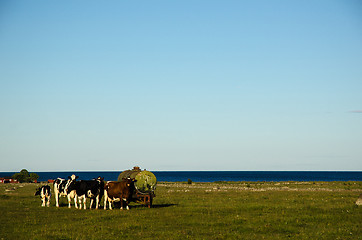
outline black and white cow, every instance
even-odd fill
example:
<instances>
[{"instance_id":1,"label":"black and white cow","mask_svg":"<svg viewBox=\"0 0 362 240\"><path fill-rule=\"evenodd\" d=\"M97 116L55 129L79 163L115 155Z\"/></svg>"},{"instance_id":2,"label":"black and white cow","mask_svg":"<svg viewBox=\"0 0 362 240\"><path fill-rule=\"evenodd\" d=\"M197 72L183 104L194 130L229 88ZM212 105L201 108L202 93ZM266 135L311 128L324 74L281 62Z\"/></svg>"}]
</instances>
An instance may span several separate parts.
<instances>
[{"instance_id":1,"label":"black and white cow","mask_svg":"<svg viewBox=\"0 0 362 240\"><path fill-rule=\"evenodd\" d=\"M78 208L77 203L77 197L75 193L75 191L71 192L67 192L66 189L70 184L73 181L77 181L75 180L79 177L73 174L72 176L68 177L68 180L63 179L61 178L57 178L54 182L54 192L56 204L56 207L59 207L59 198L62 196L66 196L68 199L68 207L71 208L71 198L75 199L74 200L75 208Z\"/></svg>"},{"instance_id":2,"label":"black and white cow","mask_svg":"<svg viewBox=\"0 0 362 240\"><path fill-rule=\"evenodd\" d=\"M50 186L46 185L45 185L36 189L36 191L35 196L40 195L40 196L42 203L41 207L45 207L46 204L48 208L50 206L50 202L51 192Z\"/></svg>"},{"instance_id":3,"label":"black and white cow","mask_svg":"<svg viewBox=\"0 0 362 240\"><path fill-rule=\"evenodd\" d=\"M65 191L69 193L74 191L78 199L79 199L80 209L82 208L82 199L83 201L83 208L86 209L86 199L89 198L91 199L90 206L91 209L93 204L94 198L96 201L96 207L94 208L98 209L99 205L99 201L103 194L104 190L104 184L103 179L105 178L99 177L98 178L93 180L89 180L71 181L71 183L66 187Z\"/></svg>"}]
</instances>

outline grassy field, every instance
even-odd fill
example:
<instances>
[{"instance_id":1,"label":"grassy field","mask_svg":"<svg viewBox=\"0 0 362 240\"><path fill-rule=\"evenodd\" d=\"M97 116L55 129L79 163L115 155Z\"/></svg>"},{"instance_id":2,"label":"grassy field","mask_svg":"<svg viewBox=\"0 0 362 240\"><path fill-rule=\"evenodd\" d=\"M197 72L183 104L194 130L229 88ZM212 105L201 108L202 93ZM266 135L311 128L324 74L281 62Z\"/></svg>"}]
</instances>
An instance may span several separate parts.
<instances>
[{"instance_id":1,"label":"grassy field","mask_svg":"<svg viewBox=\"0 0 362 240\"><path fill-rule=\"evenodd\" d=\"M0 184L0 191L0 239L158 239L311 239L362 239L362 206L355 205L355 201L362 192L362 182L218 182L214 183L158 183L154 207L150 209L137 204L132 204L129 211L116 209L112 210L88 210L68 209L65 198L61 199L62 206L56 209L53 195L50 208L40 206L41 202L38 196L34 196L35 188L42 184Z\"/></svg>"}]
</instances>

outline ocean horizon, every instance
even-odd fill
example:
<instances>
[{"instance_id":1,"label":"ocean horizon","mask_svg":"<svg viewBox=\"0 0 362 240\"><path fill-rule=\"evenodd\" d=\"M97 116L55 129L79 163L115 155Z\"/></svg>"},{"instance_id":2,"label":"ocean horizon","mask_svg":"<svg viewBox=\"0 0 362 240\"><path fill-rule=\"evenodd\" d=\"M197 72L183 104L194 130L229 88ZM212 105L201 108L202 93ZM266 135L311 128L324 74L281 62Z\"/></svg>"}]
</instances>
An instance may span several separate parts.
<instances>
[{"instance_id":1,"label":"ocean horizon","mask_svg":"<svg viewBox=\"0 0 362 240\"><path fill-rule=\"evenodd\" d=\"M189 178L194 182L205 182L228 181L248 181L252 182L263 181L270 182L293 181L362 181L362 171L152 171L155 175L158 182L186 182ZM96 178L99 176L103 177L107 181L116 181L119 174L123 171L60 171L44 172L38 171L40 172L33 172L39 175L38 182L45 182L50 179L63 178L67 178L73 174L77 175L82 180L86 180ZM0 172L0 177L7 177L11 176L16 172Z\"/></svg>"}]
</instances>

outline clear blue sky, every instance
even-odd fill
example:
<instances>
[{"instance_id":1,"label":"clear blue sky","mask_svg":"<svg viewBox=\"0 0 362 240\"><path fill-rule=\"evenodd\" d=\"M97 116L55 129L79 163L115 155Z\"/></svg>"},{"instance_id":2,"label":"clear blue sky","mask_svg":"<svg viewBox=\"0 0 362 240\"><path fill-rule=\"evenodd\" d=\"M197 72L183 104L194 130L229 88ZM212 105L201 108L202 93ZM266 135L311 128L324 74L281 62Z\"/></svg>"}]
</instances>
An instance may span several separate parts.
<instances>
[{"instance_id":1,"label":"clear blue sky","mask_svg":"<svg viewBox=\"0 0 362 240\"><path fill-rule=\"evenodd\" d=\"M158 1L4 1L0 1L0 171L19 171L24 168L30 171L91 170L122 170L131 168L135 165L152 170L362 170L362 2L357 0L283 1L214 1L210 0Z\"/></svg>"}]
</instances>

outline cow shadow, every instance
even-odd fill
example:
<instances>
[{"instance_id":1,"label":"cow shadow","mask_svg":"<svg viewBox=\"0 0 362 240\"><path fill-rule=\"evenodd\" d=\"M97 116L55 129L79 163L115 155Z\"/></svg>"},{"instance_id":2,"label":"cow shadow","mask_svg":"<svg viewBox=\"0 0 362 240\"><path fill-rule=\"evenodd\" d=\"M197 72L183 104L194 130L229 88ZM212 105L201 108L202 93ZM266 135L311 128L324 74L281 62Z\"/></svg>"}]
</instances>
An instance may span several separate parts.
<instances>
[{"instance_id":1,"label":"cow shadow","mask_svg":"<svg viewBox=\"0 0 362 240\"><path fill-rule=\"evenodd\" d=\"M59 202L59 207L68 207L68 203L63 202ZM73 207L74 207L74 203L70 206ZM55 203L54 204L55 206Z\"/></svg>"},{"instance_id":2,"label":"cow shadow","mask_svg":"<svg viewBox=\"0 0 362 240\"><path fill-rule=\"evenodd\" d=\"M152 208L164 208L169 207L176 206L179 204L155 204L150 207Z\"/></svg>"},{"instance_id":3,"label":"cow shadow","mask_svg":"<svg viewBox=\"0 0 362 240\"><path fill-rule=\"evenodd\" d=\"M176 206L179 204L169 204L165 203L167 204L154 204L150 207L153 208L164 208ZM130 208L147 208L147 206L139 203L135 203L133 201L130 205ZM59 206L68 208L68 203L66 202L59 202ZM114 202L114 208L120 208L121 205L120 202ZM103 209L104 205L102 204L100 204L99 209ZM74 208L74 204L72 201L71 206L71 208ZM95 207L95 203L94 201L92 208L93 210ZM89 208L89 203L87 203L87 208Z\"/></svg>"},{"instance_id":4,"label":"cow shadow","mask_svg":"<svg viewBox=\"0 0 362 240\"><path fill-rule=\"evenodd\" d=\"M179 205L177 204L152 204L151 208L165 208L175 206ZM130 208L149 208L145 205L141 204L134 204L130 205Z\"/></svg>"}]
</instances>

